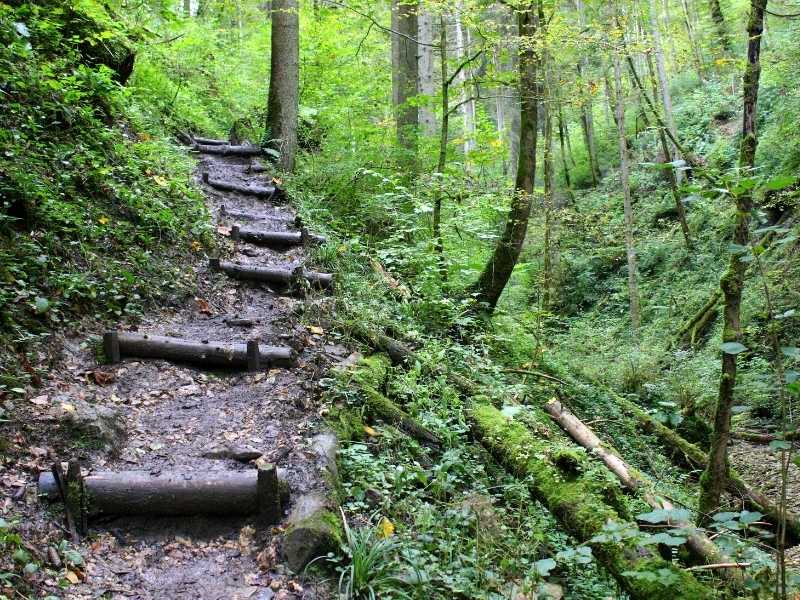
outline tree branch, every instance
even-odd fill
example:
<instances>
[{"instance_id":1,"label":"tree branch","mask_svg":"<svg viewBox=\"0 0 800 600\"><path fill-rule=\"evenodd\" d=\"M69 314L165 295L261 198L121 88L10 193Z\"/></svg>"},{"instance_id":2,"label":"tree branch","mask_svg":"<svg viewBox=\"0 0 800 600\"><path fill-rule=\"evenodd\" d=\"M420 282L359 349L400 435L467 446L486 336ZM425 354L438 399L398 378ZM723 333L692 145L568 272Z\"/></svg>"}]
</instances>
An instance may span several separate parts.
<instances>
[{"instance_id":1,"label":"tree branch","mask_svg":"<svg viewBox=\"0 0 800 600\"><path fill-rule=\"evenodd\" d=\"M409 40L419 45L435 48L439 48L439 44L426 43L420 42L418 39L385 26L378 22L375 18L368 14L360 11L344 3L334 0L328 0L329 3L346 9L371 21L372 24L385 32L400 36Z\"/></svg>"}]
</instances>

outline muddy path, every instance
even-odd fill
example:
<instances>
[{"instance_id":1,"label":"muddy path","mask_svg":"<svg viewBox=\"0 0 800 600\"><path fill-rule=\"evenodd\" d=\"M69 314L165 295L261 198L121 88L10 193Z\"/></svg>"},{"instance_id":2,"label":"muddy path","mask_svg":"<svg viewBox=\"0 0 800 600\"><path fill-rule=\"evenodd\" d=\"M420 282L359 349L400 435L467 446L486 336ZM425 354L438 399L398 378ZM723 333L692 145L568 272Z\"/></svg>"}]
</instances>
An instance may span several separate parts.
<instances>
[{"instance_id":1,"label":"muddy path","mask_svg":"<svg viewBox=\"0 0 800 600\"><path fill-rule=\"evenodd\" d=\"M59 375L44 383L34 425L17 432L19 446L32 449L23 460L24 473L0 472L6 512L19 515L28 534L39 542L41 556L63 535L60 506L48 508L36 497L35 475L54 461L78 456L85 471L142 471L155 475L162 472L203 473L257 468L253 462L203 456L216 448L244 447L276 465L288 481L293 498L325 487L321 458L311 448L311 439L323 429L317 381L331 365L348 356L347 348L326 340L322 327L302 325L299 319L305 305L331 302L319 291L303 297L282 295L267 285L233 280L198 261L188 266L197 278L197 297L149 316L135 326L119 329L200 341L243 342L256 338L263 345L293 347L299 356L295 367L263 369L257 372L213 370L159 360L125 358L120 364L99 366L91 347L79 338L65 340ZM90 532L78 546L86 563L73 571L73 584L62 592L64 598L197 599L246 599L257 600L331 597L325 585L291 573L281 560L280 527L260 528L253 517L217 518L193 516L108 518L90 523ZM296 216L285 200L267 201L238 193L219 191L201 182L204 171L212 178L248 185L270 183L270 175L250 173L251 159L201 155L197 183L203 187L225 258L250 265L292 268L309 263L308 249L304 245L277 251L229 239L230 226L237 223L266 231L293 231ZM88 408L101 410L97 422L88 424L89 430L106 427L105 444L68 444L58 439L65 417Z\"/></svg>"}]
</instances>

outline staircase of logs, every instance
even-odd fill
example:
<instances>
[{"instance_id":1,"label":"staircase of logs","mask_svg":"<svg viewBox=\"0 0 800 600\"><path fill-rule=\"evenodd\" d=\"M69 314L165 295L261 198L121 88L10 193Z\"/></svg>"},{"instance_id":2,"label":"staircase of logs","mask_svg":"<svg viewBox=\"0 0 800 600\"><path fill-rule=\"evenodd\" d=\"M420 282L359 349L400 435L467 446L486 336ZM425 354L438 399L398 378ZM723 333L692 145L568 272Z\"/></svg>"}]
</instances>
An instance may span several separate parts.
<instances>
[{"instance_id":1,"label":"staircase of logs","mask_svg":"<svg viewBox=\"0 0 800 600\"><path fill-rule=\"evenodd\" d=\"M289 501L288 485L274 464L266 464L249 471L155 473L130 471L114 472L96 472L83 477L79 463L73 459L65 472L60 462L39 476L39 493L44 499L63 502L68 530L85 533L88 520L99 516L149 515L156 516L226 515L255 515L258 526L268 527L280 521ZM207 367L257 371L274 367L292 368L297 354L291 347L261 345L258 340L250 339L235 343L185 339L120 331L107 331L103 338L104 353L112 364L127 358L161 359ZM268 265L251 266L212 257L209 268L234 278L267 284L276 293L298 295L314 290L331 290L333 283L333 275L306 270L302 267L286 269ZM223 204L220 211L221 216L249 222L231 226L231 239L281 251L296 246L322 244L326 239L308 232L297 219L293 224L297 231L270 231L253 224L269 220L264 214L229 212ZM269 202L283 197L282 189L274 185L245 185L213 178L204 172L202 179L205 184L217 190L252 196ZM224 157L258 157L263 151L256 146L234 145L222 140L193 138L193 150L199 153ZM250 164L246 173L263 173L266 169L259 164Z\"/></svg>"}]
</instances>

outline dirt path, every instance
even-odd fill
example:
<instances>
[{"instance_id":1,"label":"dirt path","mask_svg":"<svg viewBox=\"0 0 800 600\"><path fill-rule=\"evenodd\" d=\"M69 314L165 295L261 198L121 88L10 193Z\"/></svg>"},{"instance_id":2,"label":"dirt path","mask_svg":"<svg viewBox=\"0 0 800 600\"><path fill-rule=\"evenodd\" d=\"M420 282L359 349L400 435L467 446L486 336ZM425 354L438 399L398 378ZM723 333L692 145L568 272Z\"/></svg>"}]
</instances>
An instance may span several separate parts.
<instances>
[{"instance_id":1,"label":"dirt path","mask_svg":"<svg viewBox=\"0 0 800 600\"><path fill-rule=\"evenodd\" d=\"M67 341L59 376L41 390L48 411L40 418L44 436L35 439L37 427L19 436L33 451L27 458L28 477L1 473L3 488L11 497L5 508L22 516L29 534L41 541L41 552L59 536L60 507L48 515L35 496L34 471L48 468L49 462L71 458L54 449L60 444L47 436L48 423L57 422L60 412L81 402L118 410L128 435L110 451L87 448L78 455L85 470L205 473L209 471L254 469L255 465L201 456L215 445L236 444L253 448L286 472L293 498L324 486L320 458L310 449L310 440L321 428L315 382L328 366L349 354L345 348L331 344L298 323L297 315L304 302L326 302L321 297L295 298L278 295L266 285L235 281L200 264L186 266L196 272L199 297L147 318L135 329L139 332L200 340L240 342L255 338L265 345L290 345L300 353L297 367L252 373L215 371L158 360L124 359L121 364L98 368L90 348L81 347L78 340ZM66 591L63 598L110 598L196 600L323 598L331 596L322 586L300 580L281 564L278 529L258 530L252 518L143 518L112 518L91 524L90 534L79 547L86 560L84 569L75 569L81 580ZM295 215L287 204L268 202L233 192L220 192L204 185L213 218L223 236L234 222L220 210L253 215L253 219L234 221L265 230L292 230ZM251 265L294 267L307 260L303 246L279 252L225 239L233 259ZM207 171L212 178L246 184L268 184L268 176L247 173L250 159L203 156L199 172ZM253 326L231 325L229 319L251 320Z\"/></svg>"}]
</instances>

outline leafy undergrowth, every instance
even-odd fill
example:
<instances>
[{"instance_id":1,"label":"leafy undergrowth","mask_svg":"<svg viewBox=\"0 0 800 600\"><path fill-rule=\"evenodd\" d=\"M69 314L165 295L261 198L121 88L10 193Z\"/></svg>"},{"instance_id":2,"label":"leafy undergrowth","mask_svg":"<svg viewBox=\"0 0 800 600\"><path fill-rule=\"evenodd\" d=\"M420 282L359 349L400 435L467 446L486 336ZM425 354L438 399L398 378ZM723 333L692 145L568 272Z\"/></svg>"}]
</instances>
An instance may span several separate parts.
<instances>
[{"instance_id":1,"label":"leafy undergrowth","mask_svg":"<svg viewBox=\"0 0 800 600\"><path fill-rule=\"evenodd\" d=\"M66 5L47 1L14 5L0 3L0 113L4 114L0 134L0 278L0 348L0 391L17 392L36 379L35 369L52 331L86 317L98 320L114 320L137 315L156 299L167 302L188 291L191 284L179 265L209 242L206 208L190 180L194 162L160 131L148 133L130 118L130 92L122 87L133 65L133 30L127 30L98 3L88 0Z\"/></svg>"}]
</instances>

